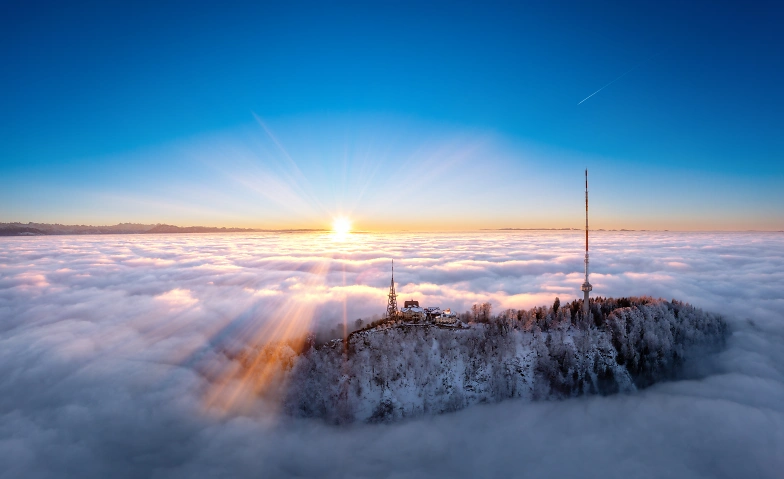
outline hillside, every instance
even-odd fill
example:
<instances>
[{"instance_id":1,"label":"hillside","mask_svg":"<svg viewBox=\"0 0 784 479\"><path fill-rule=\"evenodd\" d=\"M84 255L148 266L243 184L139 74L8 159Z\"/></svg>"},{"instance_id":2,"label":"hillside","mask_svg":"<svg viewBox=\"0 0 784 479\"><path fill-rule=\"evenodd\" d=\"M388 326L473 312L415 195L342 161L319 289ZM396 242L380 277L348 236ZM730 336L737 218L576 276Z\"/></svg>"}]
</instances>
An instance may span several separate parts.
<instances>
[{"instance_id":1,"label":"hillside","mask_svg":"<svg viewBox=\"0 0 784 479\"><path fill-rule=\"evenodd\" d=\"M242 374L271 376L269 366L276 363L281 381L279 394L284 410L292 416L318 417L334 423L390 421L410 417L454 411L475 404L518 398L528 401L633 391L660 381L675 379L686 361L705 352L723 347L727 327L722 318L680 302L638 298L606 299L598 297L592 305L593 320L589 322L582 318L579 301L557 308L537 308L527 311L510 310L487 321L457 328L426 324L390 323L354 333L345 340L334 340L325 344L306 343L298 354L291 346L277 345L247 349L235 357L246 367ZM253 371L262 364L265 370Z\"/></svg>"}]
</instances>

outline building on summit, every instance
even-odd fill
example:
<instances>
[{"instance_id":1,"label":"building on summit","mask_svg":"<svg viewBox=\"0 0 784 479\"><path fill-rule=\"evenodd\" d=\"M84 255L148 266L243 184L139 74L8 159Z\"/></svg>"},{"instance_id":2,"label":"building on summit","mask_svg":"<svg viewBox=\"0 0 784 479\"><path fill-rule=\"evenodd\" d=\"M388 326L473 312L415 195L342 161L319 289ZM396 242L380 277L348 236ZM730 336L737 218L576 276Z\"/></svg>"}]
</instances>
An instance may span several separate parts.
<instances>
[{"instance_id":1,"label":"building on summit","mask_svg":"<svg viewBox=\"0 0 784 479\"><path fill-rule=\"evenodd\" d=\"M448 324L457 322L457 315L452 313L450 309L441 310L438 306L421 307L418 300L408 300L404 301L403 308L397 310L397 297L394 282L394 264L392 267L392 276L390 288L388 296L388 303L386 315L387 318L393 318L418 323L433 323Z\"/></svg>"},{"instance_id":2,"label":"building on summit","mask_svg":"<svg viewBox=\"0 0 784 479\"><path fill-rule=\"evenodd\" d=\"M418 300L406 300L402 309L398 310L394 279L394 262L392 262L392 276L388 298L386 318L393 319L399 319L412 322L445 323L457 323L457 315L452 313L450 309L441 310L440 307L420 307ZM584 259L585 271L585 279L580 288L583 293L583 317L589 318L590 314L590 300L589 295L593 288L589 281L589 234L588 211L588 172L586 168L585 173L585 254Z\"/></svg>"}]
</instances>

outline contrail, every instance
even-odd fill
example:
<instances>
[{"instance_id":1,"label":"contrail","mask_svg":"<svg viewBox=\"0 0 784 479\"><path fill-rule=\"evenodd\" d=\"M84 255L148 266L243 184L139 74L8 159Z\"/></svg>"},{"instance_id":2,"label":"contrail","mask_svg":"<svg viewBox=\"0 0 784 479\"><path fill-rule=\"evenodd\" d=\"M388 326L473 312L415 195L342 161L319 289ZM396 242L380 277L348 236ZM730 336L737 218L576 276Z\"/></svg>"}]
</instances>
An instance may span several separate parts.
<instances>
[{"instance_id":1,"label":"contrail","mask_svg":"<svg viewBox=\"0 0 784 479\"><path fill-rule=\"evenodd\" d=\"M640 66L661 53L661 51L644 60L633 67L599 89L579 102L578 105L582 104L584 102L604 89L636 69Z\"/></svg>"}]
</instances>

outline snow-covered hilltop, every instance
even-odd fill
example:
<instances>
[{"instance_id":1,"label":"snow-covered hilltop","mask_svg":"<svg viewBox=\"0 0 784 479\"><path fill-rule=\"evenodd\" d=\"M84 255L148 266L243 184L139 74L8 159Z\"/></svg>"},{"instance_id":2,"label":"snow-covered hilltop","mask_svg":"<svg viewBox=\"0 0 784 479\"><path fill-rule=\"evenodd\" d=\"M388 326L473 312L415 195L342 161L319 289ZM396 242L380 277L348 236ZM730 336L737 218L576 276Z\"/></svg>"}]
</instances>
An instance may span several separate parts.
<instances>
[{"instance_id":1,"label":"snow-covered hilltop","mask_svg":"<svg viewBox=\"0 0 784 479\"><path fill-rule=\"evenodd\" d=\"M499 315L465 327L434 324L414 324L397 321L353 333L345 340L335 340L325 344L306 343L299 353L280 345L244 351L239 358L243 364L279 362L285 386L281 393L282 406L290 415L323 418L331 422L384 421L457 410L473 404L516 398L528 400L554 399L589 394L609 394L649 386L655 382L675 378L683 362L707 349L717 349L723 347L727 326L720 316L702 311L685 303L644 298L596 299L591 303L592 317L590 322L581 315L582 301L525 311L508 310Z\"/></svg>"}]
</instances>

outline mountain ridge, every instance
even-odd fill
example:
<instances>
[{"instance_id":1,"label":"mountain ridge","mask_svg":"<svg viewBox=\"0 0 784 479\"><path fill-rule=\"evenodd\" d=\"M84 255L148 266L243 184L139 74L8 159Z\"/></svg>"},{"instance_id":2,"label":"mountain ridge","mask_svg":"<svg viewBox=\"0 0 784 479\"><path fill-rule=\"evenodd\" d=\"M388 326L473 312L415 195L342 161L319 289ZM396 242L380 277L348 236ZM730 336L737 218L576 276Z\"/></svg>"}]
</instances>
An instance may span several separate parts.
<instances>
[{"instance_id":1,"label":"mountain ridge","mask_svg":"<svg viewBox=\"0 0 784 479\"><path fill-rule=\"evenodd\" d=\"M115 225L100 226L84 225L70 225L28 222L30 223L12 222L8 223L0 223L0 236L30 236L63 235L112 234L169 234L192 233L240 233L263 232L299 232L324 231L317 229L269 229L222 227L190 226L178 226L160 223L156 224L122 223Z\"/></svg>"}]
</instances>

